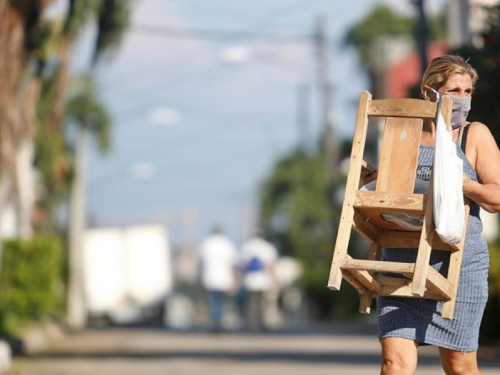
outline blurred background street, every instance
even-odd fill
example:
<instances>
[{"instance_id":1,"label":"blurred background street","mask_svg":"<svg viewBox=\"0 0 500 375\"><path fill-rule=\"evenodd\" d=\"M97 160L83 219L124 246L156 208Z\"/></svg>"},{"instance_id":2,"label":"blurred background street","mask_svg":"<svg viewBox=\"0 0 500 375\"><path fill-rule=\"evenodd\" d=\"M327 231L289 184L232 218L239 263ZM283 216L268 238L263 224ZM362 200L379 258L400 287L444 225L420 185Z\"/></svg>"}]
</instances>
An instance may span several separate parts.
<instances>
[{"instance_id":1,"label":"blurred background street","mask_svg":"<svg viewBox=\"0 0 500 375\"><path fill-rule=\"evenodd\" d=\"M226 334L192 333L178 333L148 328L111 329L86 331L59 341L51 348L40 353L16 360L10 375L93 375L97 374L116 375L190 375L202 373L208 375L224 374L233 375L325 375L329 374L350 375L379 374L379 343L371 327L334 329L325 327L320 331L257 334L232 333ZM424 347L420 351L418 375L443 375L436 348ZM497 353L496 359L481 357L482 375L495 375L500 371L500 358Z\"/></svg>"}]
</instances>

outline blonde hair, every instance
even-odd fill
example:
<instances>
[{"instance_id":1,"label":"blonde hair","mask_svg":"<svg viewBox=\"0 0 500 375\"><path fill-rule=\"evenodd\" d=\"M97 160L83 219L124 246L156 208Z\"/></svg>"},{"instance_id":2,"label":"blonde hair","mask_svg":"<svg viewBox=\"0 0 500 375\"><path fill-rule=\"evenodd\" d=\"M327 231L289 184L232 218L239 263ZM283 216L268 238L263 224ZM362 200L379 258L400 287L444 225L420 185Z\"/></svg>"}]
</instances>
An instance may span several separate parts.
<instances>
[{"instance_id":1,"label":"blonde hair","mask_svg":"<svg viewBox=\"0 0 500 375\"><path fill-rule=\"evenodd\" d=\"M465 60L462 57L454 55L444 55L433 59L424 73L420 88L422 95L424 95L424 87L429 86L436 90L440 89L453 74L469 74L472 80L473 86L474 87L477 81L478 77L477 71Z\"/></svg>"}]
</instances>

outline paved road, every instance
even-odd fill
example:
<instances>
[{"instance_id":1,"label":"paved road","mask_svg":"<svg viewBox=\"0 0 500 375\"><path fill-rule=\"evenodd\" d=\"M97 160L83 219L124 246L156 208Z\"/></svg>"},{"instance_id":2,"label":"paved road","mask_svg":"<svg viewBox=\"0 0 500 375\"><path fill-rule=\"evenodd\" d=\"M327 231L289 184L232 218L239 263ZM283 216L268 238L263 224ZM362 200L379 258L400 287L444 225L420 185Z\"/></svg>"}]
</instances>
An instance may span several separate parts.
<instances>
[{"instance_id":1,"label":"paved road","mask_svg":"<svg viewBox=\"0 0 500 375\"><path fill-rule=\"evenodd\" d=\"M328 333L281 333L259 334L230 333L224 334L196 333L177 333L163 329L143 328L122 329L95 329L69 335L57 341L51 348L30 356L15 358L12 371L7 375L210 375L214 374L221 375L305 375L366 375L379 373L379 344L373 333L352 333L345 329ZM424 347L420 349L419 369L416 374L425 375L443 374L435 348ZM483 375L498 375L500 371L500 357L488 358L484 351L481 361Z\"/></svg>"}]
</instances>

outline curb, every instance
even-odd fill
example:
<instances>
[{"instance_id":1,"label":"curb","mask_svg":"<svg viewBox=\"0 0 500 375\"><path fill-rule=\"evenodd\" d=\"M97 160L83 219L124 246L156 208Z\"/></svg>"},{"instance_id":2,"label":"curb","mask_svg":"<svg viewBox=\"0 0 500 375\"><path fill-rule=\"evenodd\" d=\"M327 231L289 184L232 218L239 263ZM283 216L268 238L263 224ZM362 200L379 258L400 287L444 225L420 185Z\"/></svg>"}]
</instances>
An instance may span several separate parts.
<instances>
[{"instance_id":1,"label":"curb","mask_svg":"<svg viewBox=\"0 0 500 375\"><path fill-rule=\"evenodd\" d=\"M19 336L21 345L21 350L23 354L31 354L44 349L54 341L60 339L65 336L64 330L57 324L50 322L26 327L22 329Z\"/></svg>"},{"instance_id":2,"label":"curb","mask_svg":"<svg viewBox=\"0 0 500 375\"><path fill-rule=\"evenodd\" d=\"M54 323L42 323L22 328L20 334L16 337L4 338L0 339L0 375L10 370L12 366L13 356L20 355L33 354L48 347L53 342L65 336L65 332L62 327Z\"/></svg>"}]
</instances>

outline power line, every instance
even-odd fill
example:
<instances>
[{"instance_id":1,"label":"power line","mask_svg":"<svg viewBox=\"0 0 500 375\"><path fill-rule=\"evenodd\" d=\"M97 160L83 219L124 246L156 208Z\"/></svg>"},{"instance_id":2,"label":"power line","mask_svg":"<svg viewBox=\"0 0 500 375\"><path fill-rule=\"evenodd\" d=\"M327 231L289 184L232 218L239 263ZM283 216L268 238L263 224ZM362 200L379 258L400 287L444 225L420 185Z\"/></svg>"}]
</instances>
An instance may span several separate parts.
<instances>
[{"instance_id":1,"label":"power line","mask_svg":"<svg viewBox=\"0 0 500 375\"><path fill-rule=\"evenodd\" d=\"M256 38L273 40L281 42L296 42L300 40L309 42L313 40L314 36L310 35L294 35L270 33L261 33L246 31L235 30L231 31L227 30L209 30L199 29L177 28L158 26L136 24L131 26L131 31L162 37L185 39L206 39L222 41L227 41L247 39L252 39Z\"/></svg>"},{"instance_id":2,"label":"power line","mask_svg":"<svg viewBox=\"0 0 500 375\"><path fill-rule=\"evenodd\" d=\"M303 11L306 8L308 8L315 4L324 1L322 0L301 0L291 4L289 4L283 7L281 7L272 11L262 18L256 22L255 22L248 27L249 30L259 28L257 29L262 29L266 25L266 21L269 25L269 20L276 21L276 17L278 16L282 17L288 14L293 13L299 10Z\"/></svg>"}]
</instances>

